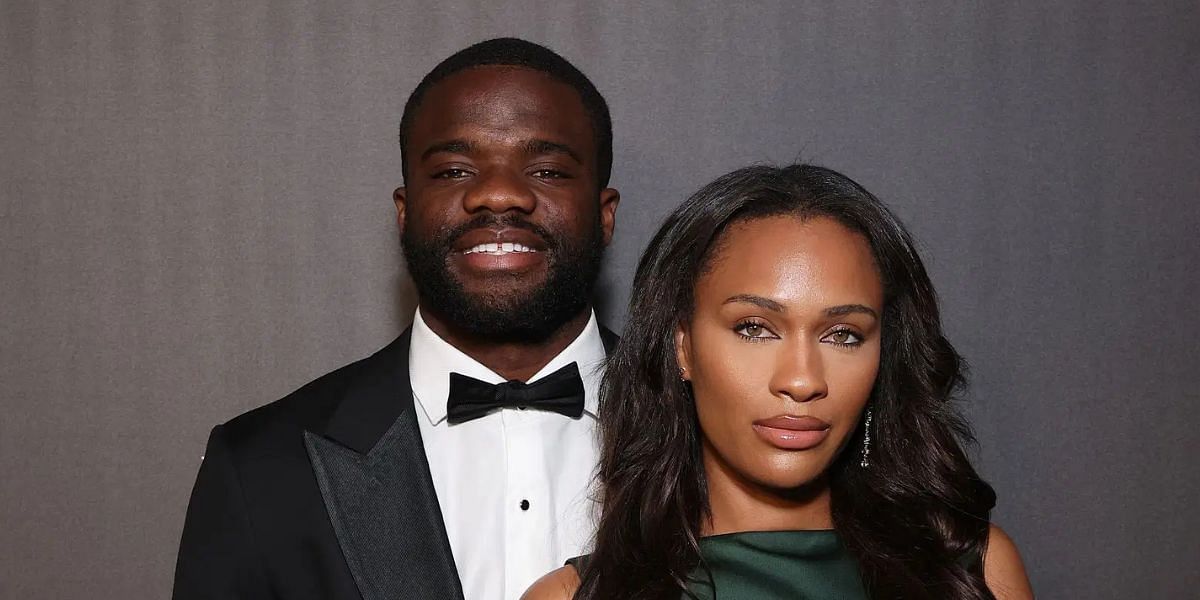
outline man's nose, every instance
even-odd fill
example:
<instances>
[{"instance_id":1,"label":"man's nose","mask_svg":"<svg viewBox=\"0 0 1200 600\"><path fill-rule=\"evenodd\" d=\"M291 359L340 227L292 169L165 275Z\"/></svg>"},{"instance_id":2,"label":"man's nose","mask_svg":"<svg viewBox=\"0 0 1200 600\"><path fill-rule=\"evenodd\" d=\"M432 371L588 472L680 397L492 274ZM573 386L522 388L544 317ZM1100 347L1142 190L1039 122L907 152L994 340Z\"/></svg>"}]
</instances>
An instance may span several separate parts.
<instances>
[{"instance_id":1,"label":"man's nose","mask_svg":"<svg viewBox=\"0 0 1200 600\"><path fill-rule=\"evenodd\" d=\"M776 396L798 402L806 402L825 397L829 393L825 376L823 361L818 343L802 341L792 344L780 351L770 385L772 393Z\"/></svg>"},{"instance_id":2,"label":"man's nose","mask_svg":"<svg viewBox=\"0 0 1200 600\"><path fill-rule=\"evenodd\" d=\"M537 199L530 188L526 177L521 173L505 169L491 169L477 174L474 184L464 197L464 208L469 214L485 210L498 214L513 210L528 214L533 212L537 204Z\"/></svg>"}]
</instances>

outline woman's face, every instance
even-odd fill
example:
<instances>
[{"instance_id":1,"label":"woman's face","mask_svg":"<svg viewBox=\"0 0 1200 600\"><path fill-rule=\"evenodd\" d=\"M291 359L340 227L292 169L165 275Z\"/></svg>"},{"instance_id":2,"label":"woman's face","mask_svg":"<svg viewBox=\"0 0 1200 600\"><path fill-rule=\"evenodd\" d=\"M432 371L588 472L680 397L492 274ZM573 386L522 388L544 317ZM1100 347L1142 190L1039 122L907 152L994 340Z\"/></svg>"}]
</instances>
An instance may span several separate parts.
<instances>
[{"instance_id":1,"label":"woman's face","mask_svg":"<svg viewBox=\"0 0 1200 600\"><path fill-rule=\"evenodd\" d=\"M691 381L703 438L706 469L719 469L741 481L780 491L796 489L821 477L856 428L874 383L879 364L883 287L866 238L825 216L802 220L792 215L751 220L733 225L724 234L710 268L696 283L694 317L676 331L676 349L684 378Z\"/></svg>"}]
</instances>

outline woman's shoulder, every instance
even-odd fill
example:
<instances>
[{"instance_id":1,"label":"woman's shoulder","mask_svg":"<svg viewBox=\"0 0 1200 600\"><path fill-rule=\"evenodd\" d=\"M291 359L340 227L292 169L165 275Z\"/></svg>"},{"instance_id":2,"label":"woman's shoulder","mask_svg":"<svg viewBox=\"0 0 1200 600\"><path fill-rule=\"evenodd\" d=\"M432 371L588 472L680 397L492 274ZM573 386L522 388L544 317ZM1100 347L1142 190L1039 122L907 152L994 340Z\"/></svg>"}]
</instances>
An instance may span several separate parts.
<instances>
[{"instance_id":1,"label":"woman's shoulder","mask_svg":"<svg viewBox=\"0 0 1200 600\"><path fill-rule=\"evenodd\" d=\"M998 600L1016 600L1033 599L1033 594L1021 557L1013 540L999 527L993 524L989 528L988 540L984 558L984 576L986 584Z\"/></svg>"},{"instance_id":2,"label":"woman's shoulder","mask_svg":"<svg viewBox=\"0 0 1200 600\"><path fill-rule=\"evenodd\" d=\"M568 564L545 575L538 580L526 591L520 600L571 600L581 584L578 573L574 567Z\"/></svg>"}]
</instances>

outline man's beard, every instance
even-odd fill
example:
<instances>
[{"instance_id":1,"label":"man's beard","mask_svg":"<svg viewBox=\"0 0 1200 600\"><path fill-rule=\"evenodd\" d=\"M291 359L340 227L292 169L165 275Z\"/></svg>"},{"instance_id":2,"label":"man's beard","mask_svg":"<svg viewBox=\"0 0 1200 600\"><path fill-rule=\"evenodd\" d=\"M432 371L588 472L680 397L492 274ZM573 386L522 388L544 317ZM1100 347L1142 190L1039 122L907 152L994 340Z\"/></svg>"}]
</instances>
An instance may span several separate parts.
<instances>
[{"instance_id":1,"label":"man's beard","mask_svg":"<svg viewBox=\"0 0 1200 600\"><path fill-rule=\"evenodd\" d=\"M457 227L440 229L425 237L419 237L407 222L402 237L403 251L424 310L437 313L445 322L470 335L504 343L537 343L545 340L571 319L577 316L589 304L604 250L603 236L598 210L587 235L582 238L561 237L542 227L524 220L514 214L482 214ZM541 285L531 289L506 289L502 292L477 294L469 293L450 271L448 263L455 241L467 232L481 228L516 228L533 232L544 240L547 274Z\"/></svg>"}]
</instances>

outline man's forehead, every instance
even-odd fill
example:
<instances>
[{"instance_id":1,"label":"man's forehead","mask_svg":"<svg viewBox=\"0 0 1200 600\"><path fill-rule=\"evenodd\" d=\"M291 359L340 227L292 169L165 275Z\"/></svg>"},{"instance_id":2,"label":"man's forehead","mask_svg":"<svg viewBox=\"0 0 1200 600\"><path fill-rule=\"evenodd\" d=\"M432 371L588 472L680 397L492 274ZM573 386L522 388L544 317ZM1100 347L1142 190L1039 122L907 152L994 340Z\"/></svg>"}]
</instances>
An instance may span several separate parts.
<instances>
[{"instance_id":1,"label":"man's forehead","mask_svg":"<svg viewBox=\"0 0 1200 600\"><path fill-rule=\"evenodd\" d=\"M420 160L426 160L440 153L447 153L471 156L493 152L499 147L503 147L505 151L514 151L528 156L558 154L566 156L578 163L585 164L585 159L580 153L581 149L574 146L570 143L532 137L524 137L518 132L516 135L499 135L495 134L468 138L464 137L433 141L421 149Z\"/></svg>"},{"instance_id":2,"label":"man's forehead","mask_svg":"<svg viewBox=\"0 0 1200 600\"><path fill-rule=\"evenodd\" d=\"M575 89L543 73L525 68L478 67L455 74L440 82L429 90L413 120L412 141L418 146L413 151L424 152L424 146L454 139L462 139L481 143L504 141L524 143L529 140L546 140L574 146L590 146L592 125L581 99Z\"/></svg>"},{"instance_id":3,"label":"man's forehead","mask_svg":"<svg viewBox=\"0 0 1200 600\"><path fill-rule=\"evenodd\" d=\"M535 119L553 119L568 124L588 124L588 116L579 93L571 86L539 71L523 67L487 66L468 69L450 76L432 86L423 99L414 120L414 126L436 122L442 125L484 121L499 122Z\"/></svg>"}]
</instances>

